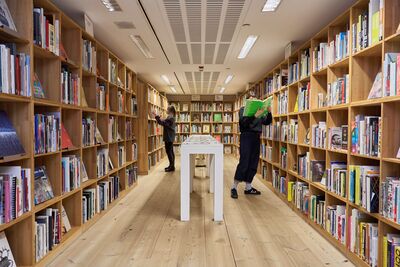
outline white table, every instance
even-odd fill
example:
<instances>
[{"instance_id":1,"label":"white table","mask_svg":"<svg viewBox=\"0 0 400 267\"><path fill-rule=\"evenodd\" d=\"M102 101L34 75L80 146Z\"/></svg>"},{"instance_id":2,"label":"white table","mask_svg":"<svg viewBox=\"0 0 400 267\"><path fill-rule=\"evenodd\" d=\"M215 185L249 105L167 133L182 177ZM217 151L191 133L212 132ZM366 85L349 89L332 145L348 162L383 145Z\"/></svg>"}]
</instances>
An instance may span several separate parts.
<instances>
[{"instance_id":1,"label":"white table","mask_svg":"<svg viewBox=\"0 0 400 267\"><path fill-rule=\"evenodd\" d=\"M181 221L189 221L190 217L190 194L193 190L193 181L195 166L195 158L196 154L204 154L209 155L208 160L208 172L210 179L210 193L214 193L214 221L223 221L223 145L215 139L209 135L191 135L181 146L180 152L181 154Z\"/></svg>"}]
</instances>

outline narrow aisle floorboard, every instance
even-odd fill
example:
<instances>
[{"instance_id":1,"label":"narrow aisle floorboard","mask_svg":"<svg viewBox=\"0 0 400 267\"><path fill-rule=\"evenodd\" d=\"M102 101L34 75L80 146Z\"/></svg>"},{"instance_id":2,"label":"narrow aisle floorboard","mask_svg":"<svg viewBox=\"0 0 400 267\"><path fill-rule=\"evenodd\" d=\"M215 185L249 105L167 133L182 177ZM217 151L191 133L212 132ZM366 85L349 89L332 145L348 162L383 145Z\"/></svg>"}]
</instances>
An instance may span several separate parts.
<instances>
[{"instance_id":1,"label":"narrow aisle floorboard","mask_svg":"<svg viewBox=\"0 0 400 267\"><path fill-rule=\"evenodd\" d=\"M149 266L237 266L241 267L276 266L353 266L344 256L305 222L262 183L255 178L254 186L262 192L261 196L243 196L243 185L239 186L239 200L230 199L230 188L237 162L235 158L226 156L224 166L224 222L216 223L212 222L213 210L213 197L208 192L208 179L204 178L204 168L197 168L193 186L194 190L191 196L191 215L190 222L180 222L180 194L179 163L174 173L164 173L165 160L148 175L140 177L139 185L86 232L64 249L48 266L56 267L63 266Z\"/></svg>"}]
</instances>

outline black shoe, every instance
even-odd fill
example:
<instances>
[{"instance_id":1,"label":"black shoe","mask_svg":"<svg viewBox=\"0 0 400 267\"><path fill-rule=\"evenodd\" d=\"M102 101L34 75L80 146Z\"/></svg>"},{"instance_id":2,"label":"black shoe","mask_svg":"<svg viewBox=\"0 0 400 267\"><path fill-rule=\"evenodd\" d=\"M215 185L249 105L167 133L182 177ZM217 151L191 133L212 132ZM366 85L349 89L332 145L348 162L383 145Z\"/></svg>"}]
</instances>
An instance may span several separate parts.
<instances>
[{"instance_id":1,"label":"black shoe","mask_svg":"<svg viewBox=\"0 0 400 267\"><path fill-rule=\"evenodd\" d=\"M175 167L169 167L165 169L165 172L171 172L175 171Z\"/></svg>"},{"instance_id":2,"label":"black shoe","mask_svg":"<svg viewBox=\"0 0 400 267\"><path fill-rule=\"evenodd\" d=\"M249 189L251 190L244 190L244 194L256 195L260 195L261 193L261 192L254 188Z\"/></svg>"},{"instance_id":3,"label":"black shoe","mask_svg":"<svg viewBox=\"0 0 400 267\"><path fill-rule=\"evenodd\" d=\"M231 198L236 199L238 198L238 194L236 189L232 188L231 191Z\"/></svg>"}]
</instances>

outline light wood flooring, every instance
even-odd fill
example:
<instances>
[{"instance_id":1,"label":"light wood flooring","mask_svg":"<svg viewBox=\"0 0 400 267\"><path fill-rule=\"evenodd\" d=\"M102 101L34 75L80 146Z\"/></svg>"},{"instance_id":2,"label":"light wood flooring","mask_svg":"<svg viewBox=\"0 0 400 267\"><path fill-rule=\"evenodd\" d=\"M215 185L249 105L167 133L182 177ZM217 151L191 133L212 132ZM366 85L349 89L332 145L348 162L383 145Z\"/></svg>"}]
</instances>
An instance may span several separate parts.
<instances>
[{"instance_id":1,"label":"light wood flooring","mask_svg":"<svg viewBox=\"0 0 400 267\"><path fill-rule=\"evenodd\" d=\"M254 186L263 192L261 196L243 196L243 184L239 190L239 200L230 199L230 188L237 161L232 157L225 157L224 170L225 181L224 204L224 223L216 223L212 222L212 196L208 192L208 179L201 177L205 171L197 168L194 184L194 192L191 196L191 222L179 222L180 195L179 178L179 163L175 173L165 173L163 169L166 162L162 163L147 176L140 177L139 185L86 232L68 246L48 266L56 267L65 266L143 266L148 267L157 266L249 266L253 267L264 266L353 266L343 255L298 216L263 184L255 178Z\"/></svg>"}]
</instances>

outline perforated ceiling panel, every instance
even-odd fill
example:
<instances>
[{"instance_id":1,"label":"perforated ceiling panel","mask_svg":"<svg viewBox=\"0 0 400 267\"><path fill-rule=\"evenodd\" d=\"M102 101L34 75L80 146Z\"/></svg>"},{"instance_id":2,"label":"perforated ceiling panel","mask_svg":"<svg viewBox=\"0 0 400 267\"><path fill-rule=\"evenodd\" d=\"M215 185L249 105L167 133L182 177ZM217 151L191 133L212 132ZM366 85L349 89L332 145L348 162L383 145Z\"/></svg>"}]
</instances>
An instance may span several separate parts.
<instances>
[{"instance_id":1,"label":"perforated ceiling panel","mask_svg":"<svg viewBox=\"0 0 400 267\"><path fill-rule=\"evenodd\" d=\"M232 41L235 32L238 27L238 23L243 11L245 0L163 0L164 6L169 24L171 29L179 56L181 64L194 64L198 65L207 64L224 64L226 60ZM219 73L206 72L202 73L198 72L186 72L184 77L191 93L213 93L218 81Z\"/></svg>"}]
</instances>

